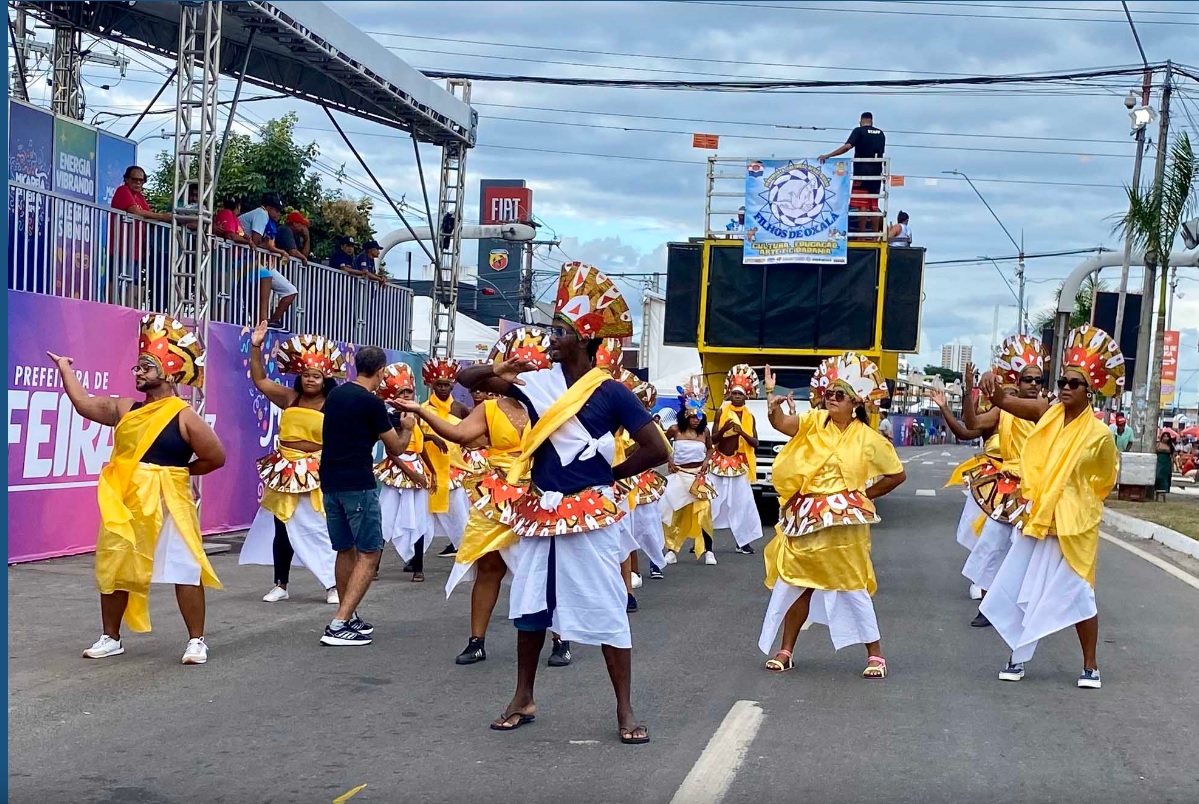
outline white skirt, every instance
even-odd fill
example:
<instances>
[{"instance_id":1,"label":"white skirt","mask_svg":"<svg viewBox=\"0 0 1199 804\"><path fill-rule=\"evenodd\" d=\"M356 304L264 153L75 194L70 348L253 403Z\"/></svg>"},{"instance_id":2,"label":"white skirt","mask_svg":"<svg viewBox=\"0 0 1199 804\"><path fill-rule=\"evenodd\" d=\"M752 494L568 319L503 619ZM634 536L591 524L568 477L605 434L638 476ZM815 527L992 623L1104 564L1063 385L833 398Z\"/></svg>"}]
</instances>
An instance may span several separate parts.
<instances>
[{"instance_id":1,"label":"white skirt","mask_svg":"<svg viewBox=\"0 0 1199 804\"><path fill-rule=\"evenodd\" d=\"M958 523L956 534L957 542L966 549L973 551L978 542L979 536L975 534L974 524L978 517L985 515L967 488L965 504Z\"/></svg>"},{"instance_id":2,"label":"white skirt","mask_svg":"<svg viewBox=\"0 0 1199 804\"><path fill-rule=\"evenodd\" d=\"M446 598L448 599L456 587L463 582L473 582L477 575L475 567L476 562L462 563L455 561L445 587ZM514 573L517 565L517 555L519 543L510 547L497 551L505 564L509 573Z\"/></svg>"},{"instance_id":3,"label":"white skirt","mask_svg":"<svg viewBox=\"0 0 1199 804\"><path fill-rule=\"evenodd\" d=\"M695 475L680 471L668 475L666 488L664 493L657 504L660 517L664 524L669 524L672 520L675 512L698 500L690 492L690 488L696 479ZM714 510L717 501L713 500L712 505Z\"/></svg>"},{"instance_id":4,"label":"white skirt","mask_svg":"<svg viewBox=\"0 0 1199 804\"><path fill-rule=\"evenodd\" d=\"M380 508L384 541L391 542L402 559L407 562L414 557L418 540L424 538L423 548L426 552L431 544L433 532L431 515L428 510L428 491L423 489L399 489L389 486L383 486L380 491Z\"/></svg>"},{"instance_id":5,"label":"white skirt","mask_svg":"<svg viewBox=\"0 0 1199 804\"><path fill-rule=\"evenodd\" d=\"M288 539L294 552L292 565L306 567L314 574L325 590L335 586L335 570L336 554L331 547L326 518L313 508L310 495L306 493L300 497L294 515L285 523ZM238 564L274 566L273 546L275 531L275 519L272 513L260 507L253 521L242 547Z\"/></svg>"},{"instance_id":6,"label":"white skirt","mask_svg":"<svg viewBox=\"0 0 1199 804\"><path fill-rule=\"evenodd\" d=\"M711 502L712 510L712 525L714 529L730 529L739 547L744 547L763 536L763 531L755 502L751 483L748 474L736 477L725 477L709 474L708 479L718 496Z\"/></svg>"},{"instance_id":7,"label":"white skirt","mask_svg":"<svg viewBox=\"0 0 1199 804\"><path fill-rule=\"evenodd\" d=\"M162 504L163 521L155 549L151 579L151 583L197 586L201 584L201 567L175 524L164 499Z\"/></svg>"},{"instance_id":8,"label":"white skirt","mask_svg":"<svg viewBox=\"0 0 1199 804\"><path fill-rule=\"evenodd\" d=\"M470 503L466 490L462 488L456 488L449 491L448 512L431 514L433 532L434 536L446 537L457 549L460 542L467 523L470 509Z\"/></svg>"},{"instance_id":9,"label":"white skirt","mask_svg":"<svg viewBox=\"0 0 1199 804\"><path fill-rule=\"evenodd\" d=\"M662 521L655 503L637 505L626 519L631 520L632 536L637 545L646 555L654 566L661 568L665 566L665 539Z\"/></svg>"},{"instance_id":10,"label":"white skirt","mask_svg":"<svg viewBox=\"0 0 1199 804\"><path fill-rule=\"evenodd\" d=\"M849 591L814 590L811 596L808 621L828 627L834 649L839 650L850 645L871 643L881 639L872 598L865 589ZM759 639L759 648L765 655L775 655L774 644L787 613L806 589L788 584L780 579L774 585L765 615Z\"/></svg>"},{"instance_id":11,"label":"white skirt","mask_svg":"<svg viewBox=\"0 0 1199 804\"><path fill-rule=\"evenodd\" d=\"M628 554L628 532L622 521L604 528L581 534L569 534L550 537L522 537L517 550L517 561L510 592L510 619L547 610L547 583L550 573L554 573L556 596L551 627L562 639L592 645L608 645L618 648L632 648L627 610L627 593L620 566ZM550 562L551 542L554 548L554 563Z\"/></svg>"},{"instance_id":12,"label":"white skirt","mask_svg":"<svg viewBox=\"0 0 1199 804\"><path fill-rule=\"evenodd\" d=\"M1013 544L981 604L980 610L1012 650L1012 662L1024 662L1031 659L1039 639L1095 616L1097 609L1094 589L1072 569L1063 556L1058 539L1053 537L1037 539L1017 533Z\"/></svg>"},{"instance_id":13,"label":"white skirt","mask_svg":"<svg viewBox=\"0 0 1199 804\"><path fill-rule=\"evenodd\" d=\"M982 532L977 538L975 546L963 567L962 574L985 591L990 588L1012 545L1017 530L1013 525L1001 523L988 518L983 527Z\"/></svg>"}]
</instances>

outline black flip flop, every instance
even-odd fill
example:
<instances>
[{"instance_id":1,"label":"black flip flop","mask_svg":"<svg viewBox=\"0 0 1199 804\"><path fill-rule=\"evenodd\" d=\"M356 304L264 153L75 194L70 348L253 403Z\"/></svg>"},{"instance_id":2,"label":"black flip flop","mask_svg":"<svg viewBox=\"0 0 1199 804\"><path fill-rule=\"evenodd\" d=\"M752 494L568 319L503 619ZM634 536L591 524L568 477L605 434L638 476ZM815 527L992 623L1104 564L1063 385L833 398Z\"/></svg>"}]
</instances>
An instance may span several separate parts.
<instances>
[{"instance_id":1,"label":"black flip flop","mask_svg":"<svg viewBox=\"0 0 1199 804\"><path fill-rule=\"evenodd\" d=\"M633 745L645 744L650 742L648 728L641 723L631 729L619 729L619 739L622 744ZM634 737L631 735L639 729L645 730L645 736L641 737Z\"/></svg>"},{"instance_id":2,"label":"black flip flop","mask_svg":"<svg viewBox=\"0 0 1199 804\"><path fill-rule=\"evenodd\" d=\"M503 717L498 721L492 722L489 726L491 730L506 732L513 731L526 724L533 722L537 716L517 713L510 713ZM498 725L501 723L507 724L510 719L519 714L519 718L517 722L511 725Z\"/></svg>"}]
</instances>

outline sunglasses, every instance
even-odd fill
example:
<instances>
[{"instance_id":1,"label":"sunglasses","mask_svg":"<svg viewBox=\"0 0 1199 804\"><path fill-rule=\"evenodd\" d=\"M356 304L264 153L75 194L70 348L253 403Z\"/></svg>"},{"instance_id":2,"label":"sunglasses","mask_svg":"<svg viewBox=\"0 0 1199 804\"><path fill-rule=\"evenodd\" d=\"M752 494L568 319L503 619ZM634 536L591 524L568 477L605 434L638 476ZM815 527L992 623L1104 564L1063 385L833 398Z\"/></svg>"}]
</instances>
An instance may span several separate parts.
<instances>
[{"instance_id":1,"label":"sunglasses","mask_svg":"<svg viewBox=\"0 0 1199 804\"><path fill-rule=\"evenodd\" d=\"M1085 381L1075 378L1068 378L1062 377L1057 380L1057 386L1059 390L1063 390L1067 388L1074 390L1087 387L1087 383Z\"/></svg>"},{"instance_id":2,"label":"sunglasses","mask_svg":"<svg viewBox=\"0 0 1199 804\"><path fill-rule=\"evenodd\" d=\"M1021 383L1029 384L1042 385L1044 384L1044 378L1040 377L1021 377L1020 380Z\"/></svg>"},{"instance_id":3,"label":"sunglasses","mask_svg":"<svg viewBox=\"0 0 1199 804\"><path fill-rule=\"evenodd\" d=\"M843 389L836 389L826 393L825 396L837 402L844 402L849 396Z\"/></svg>"},{"instance_id":4,"label":"sunglasses","mask_svg":"<svg viewBox=\"0 0 1199 804\"><path fill-rule=\"evenodd\" d=\"M566 327L560 326L547 326L547 331L552 337L563 338L571 332Z\"/></svg>"}]
</instances>

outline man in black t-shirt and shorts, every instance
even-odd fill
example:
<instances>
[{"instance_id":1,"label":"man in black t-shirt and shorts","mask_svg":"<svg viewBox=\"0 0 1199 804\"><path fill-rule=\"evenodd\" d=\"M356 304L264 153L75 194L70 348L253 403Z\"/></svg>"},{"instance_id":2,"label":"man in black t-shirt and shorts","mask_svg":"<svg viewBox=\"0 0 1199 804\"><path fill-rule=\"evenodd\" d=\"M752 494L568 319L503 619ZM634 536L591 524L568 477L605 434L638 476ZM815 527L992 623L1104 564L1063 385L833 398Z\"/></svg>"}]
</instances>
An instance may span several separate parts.
<instances>
[{"instance_id":1,"label":"man in black t-shirt and shorts","mask_svg":"<svg viewBox=\"0 0 1199 804\"><path fill-rule=\"evenodd\" d=\"M852 130L844 145L817 158L821 165L830 158L842 155L853 149L855 159L875 159L883 157L885 152L885 133L873 125L872 112L863 112L860 117L859 126ZM851 209L856 212L879 212L879 198L854 198L863 195L880 195L882 188L881 180L867 178L883 175L883 162L855 162L853 166L854 179L851 194ZM882 231L883 222L880 215L877 219L867 219L866 225L850 226L853 231Z\"/></svg>"},{"instance_id":2,"label":"man in black t-shirt and shorts","mask_svg":"<svg viewBox=\"0 0 1199 804\"><path fill-rule=\"evenodd\" d=\"M396 425L383 401L375 394L388 361L386 353L378 347L368 346L355 353L356 379L331 390L324 405L323 446L320 470L324 504L331 544L337 555L335 573L340 603L337 613L321 638L321 644L331 646L358 646L371 644L373 627L357 615L357 608L376 574L383 544L378 488L373 471L375 442L382 440L388 455L398 460L410 439L416 418L409 414L400 416Z\"/></svg>"}]
</instances>

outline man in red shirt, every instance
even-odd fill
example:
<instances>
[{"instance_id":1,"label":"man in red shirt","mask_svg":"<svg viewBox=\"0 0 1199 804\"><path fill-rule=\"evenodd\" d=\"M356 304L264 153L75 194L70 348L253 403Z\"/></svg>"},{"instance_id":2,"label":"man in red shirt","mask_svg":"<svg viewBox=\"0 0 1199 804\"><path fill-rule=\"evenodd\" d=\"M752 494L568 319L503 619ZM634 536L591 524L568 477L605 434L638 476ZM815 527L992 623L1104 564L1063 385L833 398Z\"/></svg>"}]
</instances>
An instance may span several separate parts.
<instances>
[{"instance_id":1,"label":"man in red shirt","mask_svg":"<svg viewBox=\"0 0 1199 804\"><path fill-rule=\"evenodd\" d=\"M148 227L138 222L125 221L113 214L110 229L110 267L113 274L131 283L131 297L125 300L115 299L136 307L141 296L142 272L142 255L145 250ZM142 192L146 179L144 168L135 165L127 168L123 176L124 182L115 192L111 202L112 209L130 216L147 220L170 222L171 214L152 211ZM162 244L167 245L164 237Z\"/></svg>"}]
</instances>

